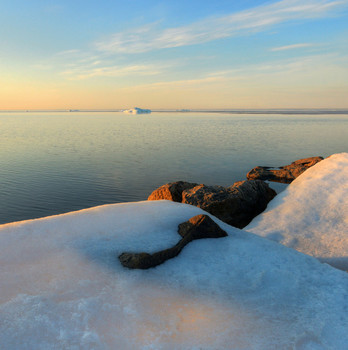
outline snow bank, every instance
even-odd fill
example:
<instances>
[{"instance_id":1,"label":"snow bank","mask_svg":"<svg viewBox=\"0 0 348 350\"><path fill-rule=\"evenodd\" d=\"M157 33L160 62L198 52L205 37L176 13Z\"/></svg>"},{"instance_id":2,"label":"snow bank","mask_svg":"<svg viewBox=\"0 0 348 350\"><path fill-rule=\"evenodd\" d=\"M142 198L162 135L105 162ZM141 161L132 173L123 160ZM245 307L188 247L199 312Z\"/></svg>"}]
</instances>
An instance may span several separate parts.
<instances>
[{"instance_id":1,"label":"snow bank","mask_svg":"<svg viewBox=\"0 0 348 350\"><path fill-rule=\"evenodd\" d=\"M125 113L132 114L147 114L151 113L151 110L149 109L143 109L136 107L135 108L122 111Z\"/></svg>"},{"instance_id":2,"label":"snow bank","mask_svg":"<svg viewBox=\"0 0 348 350\"><path fill-rule=\"evenodd\" d=\"M266 211L258 216L244 229L283 244L302 252L313 256L338 268L348 270L348 153L334 154L310 168L289 185L287 189L276 197L270 202Z\"/></svg>"},{"instance_id":3,"label":"snow bank","mask_svg":"<svg viewBox=\"0 0 348 350\"><path fill-rule=\"evenodd\" d=\"M116 256L125 251L142 251L153 252L170 246L178 241L177 225L193 216L203 212L200 208L164 200L103 206L68 214L0 226L0 348L8 350L33 349L251 349L345 349L348 343L348 275L317 260L271 241L237 229L212 218L230 235L224 238L193 241L175 258L153 269L147 270L129 270L122 267Z\"/></svg>"}]
</instances>

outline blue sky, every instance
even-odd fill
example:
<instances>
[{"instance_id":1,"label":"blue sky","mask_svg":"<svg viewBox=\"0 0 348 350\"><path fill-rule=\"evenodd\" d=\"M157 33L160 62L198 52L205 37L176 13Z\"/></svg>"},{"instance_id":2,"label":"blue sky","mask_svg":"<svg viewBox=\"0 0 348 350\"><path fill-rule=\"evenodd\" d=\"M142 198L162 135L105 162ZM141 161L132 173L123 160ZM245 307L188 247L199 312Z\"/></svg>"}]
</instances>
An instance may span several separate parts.
<instances>
[{"instance_id":1,"label":"blue sky","mask_svg":"<svg viewBox=\"0 0 348 350\"><path fill-rule=\"evenodd\" d=\"M151 108L348 108L348 0L216 1L101 1L27 1L13 0L1 3L0 14L1 32L0 73L2 77L0 92L0 109L63 108L124 108L138 105Z\"/></svg>"}]
</instances>

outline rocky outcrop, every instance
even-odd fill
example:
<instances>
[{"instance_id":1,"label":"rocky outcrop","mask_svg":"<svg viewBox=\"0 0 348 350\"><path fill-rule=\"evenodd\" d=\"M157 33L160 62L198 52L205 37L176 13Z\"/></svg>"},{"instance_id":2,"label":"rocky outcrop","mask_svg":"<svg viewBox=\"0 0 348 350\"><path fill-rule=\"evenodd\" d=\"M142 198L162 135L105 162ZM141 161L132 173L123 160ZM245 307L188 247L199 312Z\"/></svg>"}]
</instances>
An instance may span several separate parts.
<instances>
[{"instance_id":1,"label":"rocky outcrop","mask_svg":"<svg viewBox=\"0 0 348 350\"><path fill-rule=\"evenodd\" d=\"M238 228L242 228L248 224L253 218L264 210L269 202L277 194L265 182L258 180L252 181L240 181L229 187L200 185L184 182L178 182L167 184L162 186L151 194L148 199L153 200L166 199L189 204L199 207L217 217L223 221Z\"/></svg>"},{"instance_id":2,"label":"rocky outcrop","mask_svg":"<svg viewBox=\"0 0 348 350\"><path fill-rule=\"evenodd\" d=\"M290 183L301 174L310 167L314 165L324 158L317 156L319 157L314 157L297 160L289 165L283 166L278 168L274 168L262 166L258 166L252 169L247 175L247 180L257 180L255 179L263 180L267 180L277 182L286 183Z\"/></svg>"},{"instance_id":3,"label":"rocky outcrop","mask_svg":"<svg viewBox=\"0 0 348 350\"><path fill-rule=\"evenodd\" d=\"M139 253L132 253L126 252L121 254L119 257L121 264L125 267L133 269L147 269L162 264L167 260L177 256L187 244L196 239L209 238L218 238L227 236L227 233L220 228L209 216L200 214L194 217L178 226L178 231L182 238L176 245L170 248L151 254L143 252Z\"/></svg>"},{"instance_id":4,"label":"rocky outcrop","mask_svg":"<svg viewBox=\"0 0 348 350\"><path fill-rule=\"evenodd\" d=\"M233 226L240 228L244 227L256 216L265 210L269 201L275 197L276 192L268 186L265 182L258 180L252 181L241 181L236 183L229 187L199 185L191 189L183 191L183 198L182 202L199 207L217 217L221 220Z\"/></svg>"},{"instance_id":5,"label":"rocky outcrop","mask_svg":"<svg viewBox=\"0 0 348 350\"><path fill-rule=\"evenodd\" d=\"M170 200L176 202L182 202L182 194L184 190L190 189L198 185L199 184L180 181L176 181L178 182L169 183L162 186L157 189L151 193L151 194L148 198L148 200Z\"/></svg>"}]
</instances>

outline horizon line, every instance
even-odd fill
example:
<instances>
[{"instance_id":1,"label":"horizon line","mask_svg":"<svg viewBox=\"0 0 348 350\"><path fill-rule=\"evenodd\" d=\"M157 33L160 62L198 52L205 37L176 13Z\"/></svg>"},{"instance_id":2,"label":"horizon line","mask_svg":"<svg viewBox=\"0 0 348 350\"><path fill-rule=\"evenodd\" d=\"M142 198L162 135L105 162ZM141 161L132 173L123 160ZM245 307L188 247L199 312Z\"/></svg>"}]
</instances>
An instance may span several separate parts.
<instances>
[{"instance_id":1,"label":"horizon line","mask_svg":"<svg viewBox=\"0 0 348 350\"><path fill-rule=\"evenodd\" d=\"M279 114L283 113L294 114L298 113L307 114L348 114L348 108L313 108L307 107L305 108L203 108L196 109L198 108L165 108L149 109L153 112L167 112L188 113L192 112L221 113L225 112L228 113L237 113L241 114L245 113L256 114L266 113L264 112ZM0 113L34 113L55 112L72 113L105 112L122 112L128 108L114 108L94 109L90 108L86 109L80 109L76 108L72 109L64 108L59 108L55 109L0 109Z\"/></svg>"}]
</instances>

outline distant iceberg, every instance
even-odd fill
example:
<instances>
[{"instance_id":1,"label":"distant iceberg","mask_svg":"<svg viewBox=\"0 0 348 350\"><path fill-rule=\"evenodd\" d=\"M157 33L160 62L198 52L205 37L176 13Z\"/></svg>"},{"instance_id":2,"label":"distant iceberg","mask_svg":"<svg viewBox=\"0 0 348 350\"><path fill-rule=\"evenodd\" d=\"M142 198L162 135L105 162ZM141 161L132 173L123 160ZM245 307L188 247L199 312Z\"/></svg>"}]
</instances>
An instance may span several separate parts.
<instances>
[{"instance_id":1,"label":"distant iceberg","mask_svg":"<svg viewBox=\"0 0 348 350\"><path fill-rule=\"evenodd\" d=\"M136 107L135 108L126 110L123 110L124 113L133 114L150 114L151 112L151 110L149 109L144 109Z\"/></svg>"}]
</instances>

